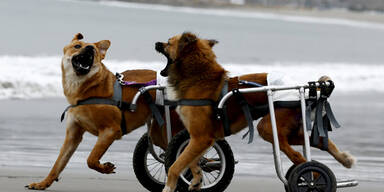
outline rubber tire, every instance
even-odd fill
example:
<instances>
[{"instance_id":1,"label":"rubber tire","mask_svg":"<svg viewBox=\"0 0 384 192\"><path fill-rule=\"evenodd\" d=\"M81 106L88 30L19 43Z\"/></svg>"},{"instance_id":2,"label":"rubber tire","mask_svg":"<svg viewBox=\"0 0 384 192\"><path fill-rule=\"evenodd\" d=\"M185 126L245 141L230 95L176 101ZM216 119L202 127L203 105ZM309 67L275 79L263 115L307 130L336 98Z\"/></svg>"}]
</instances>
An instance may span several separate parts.
<instances>
[{"instance_id":1,"label":"rubber tire","mask_svg":"<svg viewBox=\"0 0 384 192\"><path fill-rule=\"evenodd\" d=\"M323 164L316 161L312 161L310 162L306 162L299 165L294 168L288 179L289 187L290 192L297 192L297 182L300 176L300 174L304 172L309 170L313 170L318 172L324 176L328 177L327 179L326 177L327 183L327 187L326 192L336 192L337 188L337 182L335 176L331 170L326 166Z\"/></svg>"},{"instance_id":2,"label":"rubber tire","mask_svg":"<svg viewBox=\"0 0 384 192\"><path fill-rule=\"evenodd\" d=\"M140 139L137 144L134 151L133 156L133 167L136 177L143 187L152 192L162 192L163 187L164 188L165 184L161 184L153 180L150 175L149 176L146 170L145 172L145 155L147 154L148 146L148 135L146 132Z\"/></svg>"},{"instance_id":3,"label":"rubber tire","mask_svg":"<svg viewBox=\"0 0 384 192\"><path fill-rule=\"evenodd\" d=\"M229 144L224 140L215 141L224 153L224 157L226 161L226 169L224 170L224 174L220 181L215 185L209 188L201 189L200 192L221 192L225 190L230 184L233 177L235 164L234 156ZM166 152L165 161L165 166L167 174L169 169L176 160L177 159L176 155L179 148L185 141L190 139L189 133L184 129L177 134L173 137L170 143ZM189 185L180 178L179 177L177 186L176 191L184 192L188 190Z\"/></svg>"},{"instance_id":4,"label":"rubber tire","mask_svg":"<svg viewBox=\"0 0 384 192\"><path fill-rule=\"evenodd\" d=\"M288 181L291 174L293 170L293 169L297 167L294 163L287 171L285 177L287 180ZM286 192L290 192L288 186L285 186L284 184L285 190Z\"/></svg>"}]
</instances>

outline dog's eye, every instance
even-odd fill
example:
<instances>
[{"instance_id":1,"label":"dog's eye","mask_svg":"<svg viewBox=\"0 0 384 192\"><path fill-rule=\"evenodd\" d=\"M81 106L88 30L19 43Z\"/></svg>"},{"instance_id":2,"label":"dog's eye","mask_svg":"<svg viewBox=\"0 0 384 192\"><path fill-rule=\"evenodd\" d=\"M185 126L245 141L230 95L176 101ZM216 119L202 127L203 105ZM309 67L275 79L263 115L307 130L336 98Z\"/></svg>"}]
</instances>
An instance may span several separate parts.
<instances>
[{"instance_id":1,"label":"dog's eye","mask_svg":"<svg viewBox=\"0 0 384 192\"><path fill-rule=\"evenodd\" d=\"M79 49L81 48L81 45L78 44L74 46L74 48Z\"/></svg>"}]
</instances>

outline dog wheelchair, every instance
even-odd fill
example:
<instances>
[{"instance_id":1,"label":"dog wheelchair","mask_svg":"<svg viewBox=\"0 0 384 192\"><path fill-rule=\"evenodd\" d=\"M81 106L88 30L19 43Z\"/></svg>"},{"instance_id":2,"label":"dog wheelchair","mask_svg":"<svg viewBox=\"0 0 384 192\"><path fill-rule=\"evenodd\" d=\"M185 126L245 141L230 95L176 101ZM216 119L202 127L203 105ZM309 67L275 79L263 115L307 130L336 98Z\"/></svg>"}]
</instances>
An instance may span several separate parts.
<instances>
[{"instance_id":1,"label":"dog wheelchair","mask_svg":"<svg viewBox=\"0 0 384 192\"><path fill-rule=\"evenodd\" d=\"M335 120L329 106L327 107L326 99L330 96L334 86L331 80L326 82L311 82L305 85L285 86L267 86L255 85L251 82L247 82L254 87L250 88L242 88L229 92L222 97L217 107L217 119L222 120L225 118L224 112L226 103L231 97L242 94L261 92L266 92L268 97L268 103L267 107L271 117L271 121L273 137L273 148L275 168L278 177L283 183L287 192L312 191L316 191L335 192L337 188L351 187L359 185L356 180L346 180L337 182L334 174L327 166L319 162L312 160L310 149L311 144L319 142L320 136L324 138L328 138L327 130L329 125L325 126L326 130L322 129L315 129L311 130L312 123L308 114L308 101L317 99L318 92L317 89L321 89L319 99L323 102L319 111L322 112L324 106L328 113L332 114L330 117L331 121L335 122ZM299 99L298 104L301 108L302 116L304 138L303 153L307 161L299 165L292 165L284 175L281 161L279 144L275 113L273 93L285 90L294 90L299 92ZM161 154L161 158L157 157L152 146L148 146L148 150L157 161L165 164L166 171L172 165L188 143L189 136L186 130L182 131L172 138L171 131L171 127L167 125L167 137L170 142L166 152ZM233 170L230 171L232 175L226 179L211 183L202 187L202 191L224 191L229 184L232 178ZM138 98L147 91L153 89L159 89L165 92L165 88L161 86L150 86L141 89L136 95L133 100L131 109L134 110ZM179 180L177 189L180 191L187 191L191 176L184 173ZM223 162L221 162L221 170L225 173L228 166L227 162L233 163L228 169L234 167L232 150L229 154L232 158L228 158L228 156L220 156L221 160L225 157ZM169 107L165 105L165 115L167 123L170 122ZM229 182L221 188L214 188L221 181ZM306 99L306 90L310 90L308 94L309 99ZM253 136L253 130L250 130L250 137ZM213 148L219 151L221 150L216 147L216 143ZM310 130L312 132L311 141L309 135ZM200 163L204 171L204 163ZM321 124L318 120L316 124ZM204 162L204 158L200 161ZM321 115L321 121L323 120Z\"/></svg>"},{"instance_id":2,"label":"dog wheelchair","mask_svg":"<svg viewBox=\"0 0 384 192\"><path fill-rule=\"evenodd\" d=\"M190 138L188 132L184 129L176 133L172 130L171 107L176 105L166 100L166 87L159 85L151 85L142 88L137 92L132 101L130 109L133 113L136 109L136 105L139 98L143 97L150 106L154 116L153 121L161 125L163 124L166 129L168 145L166 151L160 147L156 146L149 135L151 122L147 122L148 132L143 135L136 145L133 156L133 166L136 177L143 186L150 191L155 192L161 192L165 185L167 177L167 172L169 168L188 144ZM201 159L199 165L202 169L204 177L202 183L201 191L205 192L224 191L230 183L233 177L235 164L236 164L230 145L224 140L220 140L215 142L213 146L209 149ZM178 191L187 191L193 177L190 170L186 170L180 177L178 184ZM147 91L151 90L155 90L163 96L159 104L156 107ZM164 123L158 110L159 105L164 109L165 122Z\"/></svg>"},{"instance_id":3,"label":"dog wheelchair","mask_svg":"<svg viewBox=\"0 0 384 192\"><path fill-rule=\"evenodd\" d=\"M329 105L326 100L330 95L334 87L332 80L325 82L310 82L306 85L284 86L266 86L251 88L238 89L238 92L246 94L247 93L266 92L268 97L268 104L271 121L273 137L273 149L275 169L278 177L283 183L287 192L316 191L335 192L337 188L353 187L358 185L357 180L346 180L337 182L334 174L327 166L319 162L312 160L310 149L310 145L319 142L320 136L327 139L328 137L327 131L330 127L330 122L324 122L329 124L324 131L323 127L314 125L314 128L311 130L311 109L307 107L311 105L308 101L317 100L318 90L321 88L319 102L322 104L317 109L316 113L321 112L315 118L314 124L318 124L323 123L323 117L322 111L324 107L327 112L332 114L329 116L325 114L326 118L330 118L333 123L338 124L333 115ZM284 91L285 90L295 90L299 92L299 101L301 106L304 138L303 152L306 162L298 165L292 165L288 170L284 177L281 160L278 133L277 129L273 96L274 92ZM233 91L226 94L220 101L218 105L219 111L225 109L225 103L236 94ZM309 89L308 98L307 101L305 92ZM311 142L308 132L312 131ZM224 118L219 112L218 119Z\"/></svg>"}]
</instances>

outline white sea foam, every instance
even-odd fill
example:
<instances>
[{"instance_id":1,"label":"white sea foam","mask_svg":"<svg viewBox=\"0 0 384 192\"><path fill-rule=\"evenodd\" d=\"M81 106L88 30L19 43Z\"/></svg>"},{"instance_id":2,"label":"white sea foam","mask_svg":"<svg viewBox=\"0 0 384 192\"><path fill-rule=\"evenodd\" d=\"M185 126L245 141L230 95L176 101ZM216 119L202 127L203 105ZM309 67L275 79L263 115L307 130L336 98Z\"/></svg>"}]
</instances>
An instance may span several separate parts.
<instances>
[{"instance_id":1,"label":"white sea foam","mask_svg":"<svg viewBox=\"0 0 384 192\"><path fill-rule=\"evenodd\" d=\"M249 64L227 63L222 65L230 72L231 76L249 73L266 72L281 72L290 75L298 82L304 82L316 80L323 75L329 75L335 82L337 92L360 91L371 91L384 92L384 87L382 82L384 82L384 65L361 64L347 63L315 63L307 62L303 63L287 62L276 62L274 63L259 63ZM63 97L61 82L61 57L57 56L43 56L37 57L15 56L0 56L0 98L33 98L56 97ZM164 62L121 61L107 60L103 63L113 72L121 72L128 69L148 69L159 70L166 66Z\"/></svg>"},{"instance_id":2,"label":"white sea foam","mask_svg":"<svg viewBox=\"0 0 384 192\"><path fill-rule=\"evenodd\" d=\"M282 14L262 12L236 11L232 10L216 9L197 8L183 7L176 7L164 5L143 4L137 3L132 3L117 1L106 1L104 0L99 3L106 6L136 9L154 10L158 11L182 13L204 15L217 16L228 17L247 18L251 18L271 20L277 20L289 22L316 24L337 25L343 26L363 28L384 30L384 25L379 23L370 22L362 21L356 21L347 19L329 18L324 17L320 18L319 17L303 16L298 16Z\"/></svg>"}]
</instances>

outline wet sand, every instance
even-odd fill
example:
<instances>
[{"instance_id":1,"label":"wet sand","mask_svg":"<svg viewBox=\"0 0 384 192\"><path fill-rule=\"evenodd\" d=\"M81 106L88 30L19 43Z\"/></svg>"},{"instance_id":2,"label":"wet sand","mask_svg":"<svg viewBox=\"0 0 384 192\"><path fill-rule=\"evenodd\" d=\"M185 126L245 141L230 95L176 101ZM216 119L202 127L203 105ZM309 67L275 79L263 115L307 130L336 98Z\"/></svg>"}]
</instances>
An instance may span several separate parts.
<instances>
[{"instance_id":1,"label":"wet sand","mask_svg":"<svg viewBox=\"0 0 384 192\"><path fill-rule=\"evenodd\" d=\"M42 180L48 173L56 158L64 137L65 130L64 125L59 122L59 116L62 110L67 105L65 99L55 99L9 100L0 100L0 157L0 185L3 191L10 192L23 191L24 185ZM378 192L384 190L384 185L380 181L383 176L383 166L378 149L384 144L379 140L381 132L379 128L383 125L383 120L377 116L382 111L383 105L381 97L373 95L349 94L351 95L337 95L333 98L334 108L340 121L346 124L346 128L337 132L333 137L342 149L347 149L359 159L358 166L350 170L345 169L329 156L323 152L313 150L314 158L321 161L330 166L338 178L351 178L358 179L360 183L359 187L339 190L340 191L363 191ZM117 173L113 175L103 175L89 169L86 164L86 159L97 138L87 133L77 151L60 177L60 181L52 185L50 191L136 191L146 191L136 179L133 172L132 163L132 153L135 145L141 135L146 131L143 127L126 136L120 141L116 141L107 152L101 161L111 161L117 165ZM268 192L284 191L282 184L275 174L271 146L258 137L252 145L248 145L240 139L241 135L237 135L227 138L238 161L234 177L227 191L253 192L257 191ZM284 171L288 168L290 163L283 154ZM360 130L359 125L366 125L365 131Z\"/></svg>"},{"instance_id":2,"label":"wet sand","mask_svg":"<svg viewBox=\"0 0 384 192\"><path fill-rule=\"evenodd\" d=\"M118 192L145 192L145 190L136 179L131 170L126 169L112 175L103 175L84 167L80 169L66 169L61 176L59 182L55 182L47 191L64 192L104 192L109 191ZM2 189L1 191L10 192L16 192L25 191L24 186L32 182L41 181L48 171L46 168L9 168L0 167L0 185ZM284 191L283 184L276 178L260 177L248 176L250 177L240 176L236 176L226 191L233 192L239 191L244 192L273 192ZM341 189L337 190L343 192L359 192L363 191L376 192L381 192L384 188L384 184L366 182L362 182L358 187Z\"/></svg>"}]
</instances>

